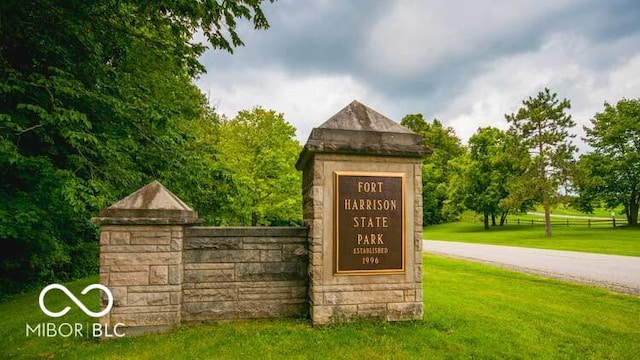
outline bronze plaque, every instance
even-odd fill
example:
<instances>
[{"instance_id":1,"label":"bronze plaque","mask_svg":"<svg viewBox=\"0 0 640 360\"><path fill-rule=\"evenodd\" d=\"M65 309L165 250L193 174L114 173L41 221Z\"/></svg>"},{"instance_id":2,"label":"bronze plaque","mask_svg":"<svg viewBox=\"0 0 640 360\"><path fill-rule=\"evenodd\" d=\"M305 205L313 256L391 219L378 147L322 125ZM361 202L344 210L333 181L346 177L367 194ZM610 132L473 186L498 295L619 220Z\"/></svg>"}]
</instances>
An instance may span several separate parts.
<instances>
[{"instance_id":1,"label":"bronze plaque","mask_svg":"<svg viewBox=\"0 0 640 360\"><path fill-rule=\"evenodd\" d=\"M405 273L405 181L403 173L371 172L335 172L335 273L339 275L371 275L395 273Z\"/></svg>"}]
</instances>

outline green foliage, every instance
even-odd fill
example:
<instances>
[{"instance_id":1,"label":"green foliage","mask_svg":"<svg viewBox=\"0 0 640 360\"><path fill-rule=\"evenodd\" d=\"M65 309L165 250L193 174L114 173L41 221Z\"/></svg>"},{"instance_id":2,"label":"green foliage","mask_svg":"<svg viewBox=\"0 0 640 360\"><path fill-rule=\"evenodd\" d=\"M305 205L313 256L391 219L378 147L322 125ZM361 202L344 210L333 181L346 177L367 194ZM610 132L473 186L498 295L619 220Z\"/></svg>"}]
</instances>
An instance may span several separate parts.
<instances>
[{"instance_id":1,"label":"green foliage","mask_svg":"<svg viewBox=\"0 0 640 360\"><path fill-rule=\"evenodd\" d=\"M250 111L241 111L234 119L221 122L220 162L231 175L236 186L236 191L228 196L223 223L229 225L285 225L302 224L302 208L300 192L301 174L295 168L295 163L301 147L295 138L295 128L285 121L283 115L271 110L267 111L258 107Z\"/></svg>"},{"instance_id":2,"label":"green foliage","mask_svg":"<svg viewBox=\"0 0 640 360\"><path fill-rule=\"evenodd\" d=\"M568 129L576 125L565 111L570 108L570 102L566 99L560 101L556 93L552 93L546 88L535 97L531 97L523 101L523 105L516 114L505 114L506 119L510 124L509 132L519 140L523 146L527 148L531 154L531 163L529 169L524 176L520 177L517 187L521 192L520 199L539 199L545 211L545 232L547 236L551 236L550 220L549 216L551 207L560 199L558 192L560 186L568 184L569 173L573 160L573 155L578 149L569 141L574 135L569 134Z\"/></svg>"},{"instance_id":3,"label":"green foliage","mask_svg":"<svg viewBox=\"0 0 640 360\"><path fill-rule=\"evenodd\" d=\"M191 142L210 130L205 99L191 80L205 69L198 61L206 46L192 40L198 30L203 33L213 48L229 50L242 43L235 30L237 18L252 19L256 28L268 28L258 0L214 2L176 1L119 1L91 2L76 0L61 2L49 0L26 1L8 0L0 3L0 171L0 240L5 250L0 255L0 292L13 291L24 285L61 280L97 271L97 231L88 219L100 209L156 178L178 191L179 196L203 206L205 213L218 207L221 189L228 185L228 176L211 165L214 149L207 149L202 155ZM210 203L198 199L208 198Z\"/></svg>"},{"instance_id":4,"label":"green foliage","mask_svg":"<svg viewBox=\"0 0 640 360\"><path fill-rule=\"evenodd\" d=\"M603 202L612 209L622 204L629 225L638 225L638 212L640 200L640 147L640 99L628 100L623 98L615 106L605 103L603 112L597 113L591 121L591 127L585 127L587 143L593 147L593 152L581 156L576 168L577 175L575 181L577 187L580 194L580 203L585 210L592 208L593 203Z\"/></svg>"},{"instance_id":5,"label":"green foliage","mask_svg":"<svg viewBox=\"0 0 640 360\"><path fill-rule=\"evenodd\" d=\"M510 210L521 210L520 205L514 209L510 197L510 184L525 172L528 159L528 152L506 133L496 128L480 128L469 140L468 153L448 162L452 170L448 185L448 198L445 202L444 207L445 214L459 214L466 208L474 211L484 217L485 230L489 228L489 218L492 218L492 225L496 225L495 221L496 217L500 216L500 225L504 224L506 217Z\"/></svg>"},{"instance_id":6,"label":"green foliage","mask_svg":"<svg viewBox=\"0 0 640 360\"><path fill-rule=\"evenodd\" d=\"M424 145L432 149L433 153L423 161L422 172L423 190L422 194L423 198L423 222L425 225L442 223L447 220L446 216L443 212L444 203L447 198L447 186L451 173L449 161L459 156L463 153L463 148L458 137L456 137L454 130L450 127L444 127L440 120L434 119L432 123L428 123L424 118L422 114L411 114L405 116L401 121L401 125L405 126L423 137Z\"/></svg>"}]
</instances>

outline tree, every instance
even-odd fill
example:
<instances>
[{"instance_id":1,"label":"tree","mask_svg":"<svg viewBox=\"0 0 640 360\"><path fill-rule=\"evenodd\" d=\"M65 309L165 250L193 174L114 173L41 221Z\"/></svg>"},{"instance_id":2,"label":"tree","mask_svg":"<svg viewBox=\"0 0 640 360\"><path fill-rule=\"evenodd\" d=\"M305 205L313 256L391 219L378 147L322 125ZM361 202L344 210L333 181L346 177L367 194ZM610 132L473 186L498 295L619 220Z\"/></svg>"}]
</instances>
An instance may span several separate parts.
<instances>
[{"instance_id":1,"label":"tree","mask_svg":"<svg viewBox=\"0 0 640 360\"><path fill-rule=\"evenodd\" d=\"M500 227L504 224L507 214L514 208L507 199L509 195L509 185L516 178L522 175L526 167L527 153L507 133L492 127L481 128L469 139L468 153L449 162L453 175L449 178L448 193L448 198L445 202L445 211L453 213L458 213L464 208L470 209L483 216L485 230L489 228L489 218L492 225L496 226L496 217L500 218Z\"/></svg>"},{"instance_id":2,"label":"tree","mask_svg":"<svg viewBox=\"0 0 640 360\"><path fill-rule=\"evenodd\" d=\"M581 156L579 162L579 167L581 175L576 182L581 197L587 205L595 201L602 201L611 209L623 204L628 223L632 226L637 226L640 197L640 135L640 99L622 99L614 106L605 102L604 111L596 114L591 120L591 127L584 127L586 134L585 141L594 149L591 153Z\"/></svg>"},{"instance_id":3,"label":"tree","mask_svg":"<svg viewBox=\"0 0 640 360\"><path fill-rule=\"evenodd\" d=\"M285 225L300 224L302 220L302 206L300 193L301 175L295 168L295 163L302 148L295 138L295 128L286 122L282 114L256 107L251 111L241 110L234 119L222 122L220 152L220 162L231 175L237 191L229 196L224 223L244 225Z\"/></svg>"},{"instance_id":4,"label":"tree","mask_svg":"<svg viewBox=\"0 0 640 360\"><path fill-rule=\"evenodd\" d=\"M534 98L530 97L522 102L523 105L516 114L505 114L506 119L510 124L509 132L515 136L531 152L531 165L525 176L520 178L521 184L527 184L520 189L530 189L529 196L538 200L543 206L545 216L545 233L547 237L551 237L550 213L551 207L559 200L558 191L561 185L566 185L573 159L573 155L577 150L570 140L576 135L570 135L568 130L576 124L565 111L570 108L570 101L566 99L560 101L556 93L552 93L546 88Z\"/></svg>"},{"instance_id":5,"label":"tree","mask_svg":"<svg viewBox=\"0 0 640 360\"><path fill-rule=\"evenodd\" d=\"M7 0L0 3L0 177L0 240L5 250L0 255L0 292L11 291L29 283L60 281L97 271L97 231L89 220L97 211L155 178L171 183L194 184L186 169L198 159L198 154L190 153L187 144L195 138L188 123L196 123L206 116L206 100L191 81L205 69L198 61L206 46L192 40L198 30L203 33L212 48L229 50L242 43L235 30L237 18L251 19L256 28L268 28L258 0L242 0L219 2L173 1L144 1L92 2L73 0L61 2L48 0L23 1ZM188 197L197 198L196 192L187 191Z\"/></svg>"},{"instance_id":6,"label":"tree","mask_svg":"<svg viewBox=\"0 0 640 360\"><path fill-rule=\"evenodd\" d=\"M443 223L446 219L443 212L444 203L447 198L447 185L450 176L449 161L459 156L463 153L463 148L459 139L451 127L444 127L442 123L435 118L432 123L428 123L424 118L422 114L408 114L401 121L401 125L405 126L423 137L424 145L433 149L433 153L423 161L422 169L423 179L423 221L424 225Z\"/></svg>"}]
</instances>

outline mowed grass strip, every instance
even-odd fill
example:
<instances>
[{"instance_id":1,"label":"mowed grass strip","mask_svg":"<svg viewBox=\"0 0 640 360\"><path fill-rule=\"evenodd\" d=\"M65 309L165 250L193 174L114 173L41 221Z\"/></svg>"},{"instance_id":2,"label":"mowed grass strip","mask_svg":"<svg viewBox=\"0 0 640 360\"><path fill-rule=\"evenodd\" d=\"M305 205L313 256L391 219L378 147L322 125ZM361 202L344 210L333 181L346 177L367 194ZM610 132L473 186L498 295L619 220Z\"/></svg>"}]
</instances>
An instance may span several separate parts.
<instances>
[{"instance_id":1,"label":"mowed grass strip","mask_svg":"<svg viewBox=\"0 0 640 360\"><path fill-rule=\"evenodd\" d=\"M424 256L424 321L397 323L363 321L351 324L312 327L303 319L244 321L228 323L182 325L173 333L104 341L82 338L42 338L25 336L25 323L52 322L93 322L61 294L49 293L46 305L54 312L68 305L73 308L64 318L52 320L41 313L37 303L38 292L21 295L0 304L3 325L0 329L0 358L125 359L231 359L246 358L269 359L364 359L467 358L557 358L628 359L640 357L640 297L612 294L603 290L520 274L479 264L430 256ZM87 285L97 281L97 276L67 284L75 295ZM83 301L96 310L98 302L97 294L88 293Z\"/></svg>"},{"instance_id":2,"label":"mowed grass strip","mask_svg":"<svg viewBox=\"0 0 640 360\"><path fill-rule=\"evenodd\" d=\"M563 250L634 256L640 256L640 227L635 228L631 227L603 228L599 227L573 226L557 225L552 227L552 237L546 238L544 230L544 226L540 224L532 226L527 224L515 225L511 224L503 226L493 226L488 230L484 230L482 222L457 222L425 227L423 233L425 239L434 240L453 241L512 246Z\"/></svg>"}]
</instances>

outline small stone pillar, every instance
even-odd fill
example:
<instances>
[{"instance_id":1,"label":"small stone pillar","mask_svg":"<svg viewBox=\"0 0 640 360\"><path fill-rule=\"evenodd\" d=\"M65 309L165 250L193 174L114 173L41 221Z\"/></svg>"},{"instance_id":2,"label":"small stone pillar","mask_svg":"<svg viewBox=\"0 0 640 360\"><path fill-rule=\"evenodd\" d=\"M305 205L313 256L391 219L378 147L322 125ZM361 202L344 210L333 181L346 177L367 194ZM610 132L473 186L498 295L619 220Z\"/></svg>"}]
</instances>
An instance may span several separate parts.
<instances>
[{"instance_id":1,"label":"small stone pillar","mask_svg":"<svg viewBox=\"0 0 640 360\"><path fill-rule=\"evenodd\" d=\"M198 214L156 180L102 211L101 217L92 219L101 225L100 242L100 282L111 290L115 301L110 312L101 319L102 324L108 328L121 324L118 330L121 334L124 330L127 336L166 331L181 322L181 299L182 295L184 226L199 223Z\"/></svg>"},{"instance_id":2,"label":"small stone pillar","mask_svg":"<svg viewBox=\"0 0 640 360\"><path fill-rule=\"evenodd\" d=\"M421 159L431 152L423 146L422 137L355 100L312 132L296 164L297 169L303 171L303 216L305 225L309 227L309 278L310 313L313 324L328 324L362 318L381 318L390 321L423 319L422 288L422 200Z\"/></svg>"}]
</instances>

